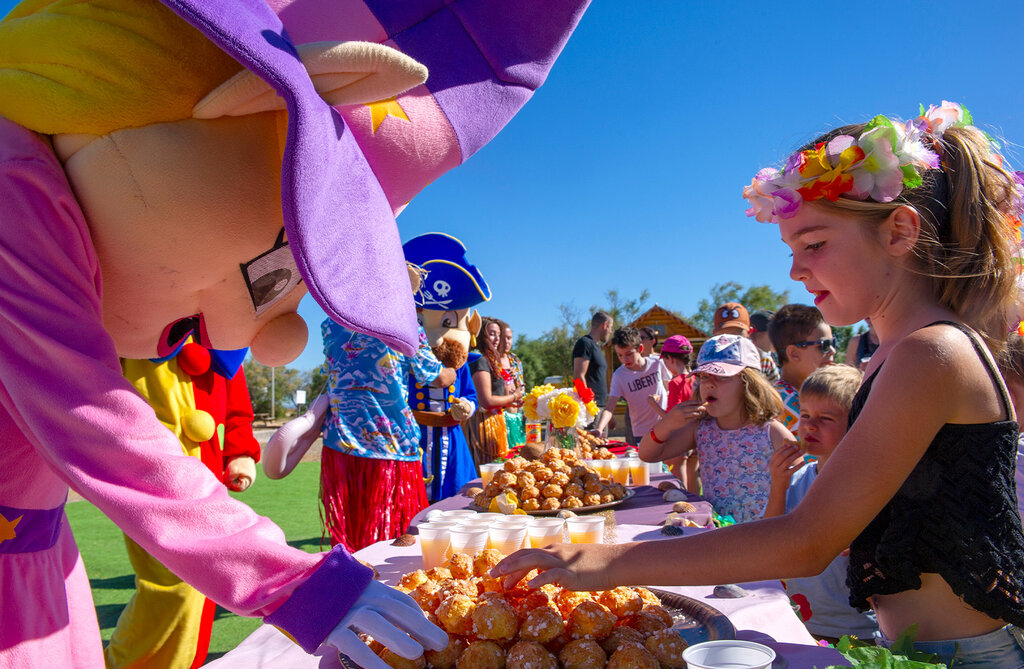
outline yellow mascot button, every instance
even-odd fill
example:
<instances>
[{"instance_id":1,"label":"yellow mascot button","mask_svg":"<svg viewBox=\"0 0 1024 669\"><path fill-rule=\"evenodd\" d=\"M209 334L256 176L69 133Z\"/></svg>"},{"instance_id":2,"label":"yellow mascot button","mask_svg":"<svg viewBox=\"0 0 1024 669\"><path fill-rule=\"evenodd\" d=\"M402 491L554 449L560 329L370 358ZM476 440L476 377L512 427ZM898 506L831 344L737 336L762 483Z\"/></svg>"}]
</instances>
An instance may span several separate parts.
<instances>
[{"instance_id":1,"label":"yellow mascot button","mask_svg":"<svg viewBox=\"0 0 1024 669\"><path fill-rule=\"evenodd\" d=\"M450 392L454 392L455 390L455 385L453 384L449 386L448 389Z\"/></svg>"},{"instance_id":2,"label":"yellow mascot button","mask_svg":"<svg viewBox=\"0 0 1024 669\"><path fill-rule=\"evenodd\" d=\"M212 438L216 431L216 424L211 414L203 410L194 410L185 414L182 419L181 425L184 436L192 441L197 443L206 441Z\"/></svg>"}]
</instances>

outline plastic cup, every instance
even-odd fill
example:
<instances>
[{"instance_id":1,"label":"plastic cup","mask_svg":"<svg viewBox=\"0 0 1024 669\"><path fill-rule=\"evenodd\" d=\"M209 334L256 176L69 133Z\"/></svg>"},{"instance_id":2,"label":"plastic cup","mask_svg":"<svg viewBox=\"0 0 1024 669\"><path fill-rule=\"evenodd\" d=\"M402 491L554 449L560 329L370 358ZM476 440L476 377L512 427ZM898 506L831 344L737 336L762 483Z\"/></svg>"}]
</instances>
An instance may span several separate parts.
<instances>
[{"instance_id":1,"label":"plastic cup","mask_svg":"<svg viewBox=\"0 0 1024 669\"><path fill-rule=\"evenodd\" d=\"M650 485L650 470L648 464L638 458L631 458L627 460L631 479L634 486L643 486Z\"/></svg>"},{"instance_id":2,"label":"plastic cup","mask_svg":"<svg viewBox=\"0 0 1024 669\"><path fill-rule=\"evenodd\" d=\"M509 517L504 514L496 512L481 512L476 514L477 515L470 520L485 519L490 522L494 522Z\"/></svg>"},{"instance_id":3,"label":"plastic cup","mask_svg":"<svg viewBox=\"0 0 1024 669\"><path fill-rule=\"evenodd\" d=\"M528 528L524 525L496 524L489 529L489 541L488 545L505 555L510 555L523 547L524 541L527 537L527 532Z\"/></svg>"},{"instance_id":4,"label":"plastic cup","mask_svg":"<svg viewBox=\"0 0 1024 669\"><path fill-rule=\"evenodd\" d=\"M480 470L482 485L482 487L486 487L496 473L503 470L504 465L499 463L487 463L480 465Z\"/></svg>"},{"instance_id":5,"label":"plastic cup","mask_svg":"<svg viewBox=\"0 0 1024 669\"><path fill-rule=\"evenodd\" d=\"M598 544L603 543L603 537L606 519L602 516L598 515L582 516L566 519L566 525L568 528L570 536L570 542L574 544Z\"/></svg>"},{"instance_id":6,"label":"plastic cup","mask_svg":"<svg viewBox=\"0 0 1024 669\"><path fill-rule=\"evenodd\" d=\"M457 526L461 528L488 529L496 522L488 518L460 518L458 521Z\"/></svg>"},{"instance_id":7,"label":"plastic cup","mask_svg":"<svg viewBox=\"0 0 1024 669\"><path fill-rule=\"evenodd\" d=\"M663 462L656 462L648 463L649 468L649 472L651 476L657 475L663 473Z\"/></svg>"},{"instance_id":8,"label":"plastic cup","mask_svg":"<svg viewBox=\"0 0 1024 669\"><path fill-rule=\"evenodd\" d=\"M612 478L612 464L613 460L601 459L597 459L593 461L595 470L601 478Z\"/></svg>"},{"instance_id":9,"label":"plastic cup","mask_svg":"<svg viewBox=\"0 0 1024 669\"><path fill-rule=\"evenodd\" d=\"M459 510L452 510L442 511L441 518L445 520L457 519L465 517L469 517L478 515L475 511L468 509L461 509Z\"/></svg>"},{"instance_id":10,"label":"plastic cup","mask_svg":"<svg viewBox=\"0 0 1024 669\"><path fill-rule=\"evenodd\" d=\"M508 515L496 521L494 526L501 527L516 527L527 528L532 525L534 520L531 516L517 515ZM530 548L529 535L524 536L522 548Z\"/></svg>"},{"instance_id":11,"label":"plastic cup","mask_svg":"<svg viewBox=\"0 0 1024 669\"><path fill-rule=\"evenodd\" d=\"M449 530L452 553L462 553L474 558L478 553L487 547L489 530L485 528L466 527L460 526Z\"/></svg>"},{"instance_id":12,"label":"plastic cup","mask_svg":"<svg viewBox=\"0 0 1024 669\"><path fill-rule=\"evenodd\" d=\"M630 467L629 462L625 459L610 460L612 477L615 482L624 485L628 485L629 481Z\"/></svg>"},{"instance_id":13,"label":"plastic cup","mask_svg":"<svg viewBox=\"0 0 1024 669\"><path fill-rule=\"evenodd\" d=\"M423 523L417 527L423 562L423 568L428 569L443 566L450 556L450 534L453 528L446 523L435 524L431 523Z\"/></svg>"},{"instance_id":14,"label":"plastic cup","mask_svg":"<svg viewBox=\"0 0 1024 669\"><path fill-rule=\"evenodd\" d=\"M564 543L564 529L565 521L560 518L538 518L528 526L528 538L531 547L537 548L551 545Z\"/></svg>"},{"instance_id":15,"label":"plastic cup","mask_svg":"<svg viewBox=\"0 0 1024 669\"><path fill-rule=\"evenodd\" d=\"M583 465L589 469L597 471L596 462L598 461L595 459L589 458L582 460Z\"/></svg>"},{"instance_id":16,"label":"plastic cup","mask_svg":"<svg viewBox=\"0 0 1024 669\"><path fill-rule=\"evenodd\" d=\"M775 651L767 646L753 642L738 640L718 640L695 644L685 649L683 653L683 659L691 669L769 669L776 657Z\"/></svg>"}]
</instances>

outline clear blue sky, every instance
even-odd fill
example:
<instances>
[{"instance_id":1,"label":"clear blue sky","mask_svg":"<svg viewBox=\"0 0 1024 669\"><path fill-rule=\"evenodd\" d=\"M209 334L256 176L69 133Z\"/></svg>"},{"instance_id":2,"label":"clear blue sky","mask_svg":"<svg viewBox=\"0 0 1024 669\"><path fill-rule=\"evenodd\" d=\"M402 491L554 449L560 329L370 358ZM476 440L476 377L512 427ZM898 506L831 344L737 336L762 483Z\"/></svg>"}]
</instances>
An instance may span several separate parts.
<instances>
[{"instance_id":1,"label":"clear blue sky","mask_svg":"<svg viewBox=\"0 0 1024 669\"><path fill-rule=\"evenodd\" d=\"M611 288L628 298L649 289L652 302L688 314L716 283L768 284L800 301L809 301L801 286L788 279L788 254L774 227L745 218L741 189L761 166L775 165L815 134L844 123L864 121L879 113L909 118L923 104L949 99L969 106L979 126L1008 141L1007 157L1016 168L1024 167L1024 152L1012 143L1024 141L1024 96L1020 66L1024 2L769 2L673 0L603 0L590 7L545 84L514 120L483 151L418 194L398 220L403 241L423 232L442 231L462 239L495 295L480 311L506 319L518 333L536 336L559 322L558 304L570 303L585 311ZM307 296L300 309L312 336L305 352L291 366L306 371L322 362L321 309ZM4 13L14 4L0 1Z\"/></svg>"}]
</instances>

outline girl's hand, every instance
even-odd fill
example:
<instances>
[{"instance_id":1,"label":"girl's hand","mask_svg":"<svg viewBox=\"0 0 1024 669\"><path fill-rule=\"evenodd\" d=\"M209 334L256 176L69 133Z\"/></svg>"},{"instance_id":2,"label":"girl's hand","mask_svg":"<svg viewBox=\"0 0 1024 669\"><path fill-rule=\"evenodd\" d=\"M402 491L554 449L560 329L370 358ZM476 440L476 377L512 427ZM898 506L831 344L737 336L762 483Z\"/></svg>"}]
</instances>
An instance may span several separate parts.
<instances>
[{"instance_id":1,"label":"girl's hand","mask_svg":"<svg viewBox=\"0 0 1024 669\"><path fill-rule=\"evenodd\" d=\"M706 404L699 400L689 400L677 404L669 410L663 420L673 431L695 421L703 418L706 414Z\"/></svg>"},{"instance_id":2,"label":"girl's hand","mask_svg":"<svg viewBox=\"0 0 1024 669\"><path fill-rule=\"evenodd\" d=\"M799 446L798 442L786 442L774 453L769 462L769 468L772 486L781 486L785 489L789 487L792 474L801 468L806 464L803 457L803 453Z\"/></svg>"},{"instance_id":3,"label":"girl's hand","mask_svg":"<svg viewBox=\"0 0 1024 669\"><path fill-rule=\"evenodd\" d=\"M549 583L556 583L570 590L606 590L616 585L609 576L612 571L612 563L622 549L622 545L588 544L561 544L549 548L521 550L499 562L490 572L491 577L503 577L504 588L509 590L533 569L538 569L542 572L528 583L530 588L536 588Z\"/></svg>"}]
</instances>

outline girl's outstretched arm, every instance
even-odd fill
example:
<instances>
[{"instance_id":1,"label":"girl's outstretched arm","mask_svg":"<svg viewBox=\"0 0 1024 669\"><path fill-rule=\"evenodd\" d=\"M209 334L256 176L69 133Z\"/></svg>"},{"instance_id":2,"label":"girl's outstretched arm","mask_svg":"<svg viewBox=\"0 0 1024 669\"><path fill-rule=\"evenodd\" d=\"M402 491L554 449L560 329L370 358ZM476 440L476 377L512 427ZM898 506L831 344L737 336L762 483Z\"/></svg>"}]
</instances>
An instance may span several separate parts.
<instances>
[{"instance_id":1,"label":"girl's outstretched arm","mask_svg":"<svg viewBox=\"0 0 1024 669\"><path fill-rule=\"evenodd\" d=\"M950 328L928 328L914 333L895 346L877 377L863 412L831 456L829 463L800 505L788 515L733 526L680 539L617 545L571 545L520 551L498 564L492 572L512 584L534 568L546 570L531 582L536 586L554 581L572 589L602 590L618 585L701 585L806 576L820 573L867 525L892 498L921 457L942 425L948 422L978 423L1004 419L1005 412L992 382L964 335Z\"/></svg>"}]
</instances>

